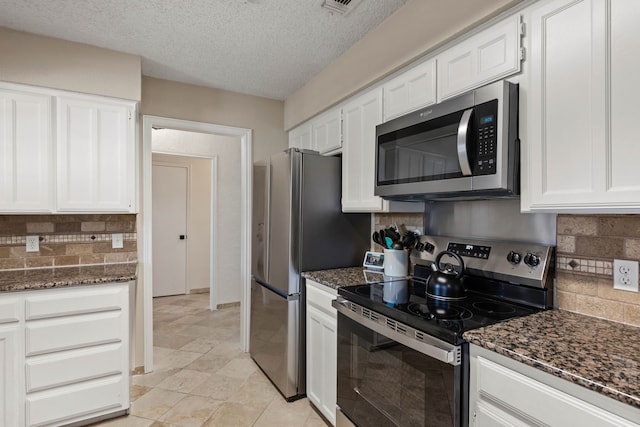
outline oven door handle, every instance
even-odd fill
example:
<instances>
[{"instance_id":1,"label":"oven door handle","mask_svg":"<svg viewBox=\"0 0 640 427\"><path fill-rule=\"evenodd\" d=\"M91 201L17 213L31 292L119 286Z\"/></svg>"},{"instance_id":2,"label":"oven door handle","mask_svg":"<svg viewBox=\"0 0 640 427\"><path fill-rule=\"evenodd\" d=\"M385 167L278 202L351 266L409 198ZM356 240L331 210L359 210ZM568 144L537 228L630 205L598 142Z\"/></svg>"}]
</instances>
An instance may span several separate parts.
<instances>
[{"instance_id":1,"label":"oven door handle","mask_svg":"<svg viewBox=\"0 0 640 427\"><path fill-rule=\"evenodd\" d=\"M471 129L471 120L473 112L473 107L464 111L459 123L457 137L457 150L459 163L463 176L470 176L472 173L469 162L469 158L467 148L467 143Z\"/></svg>"},{"instance_id":2,"label":"oven door handle","mask_svg":"<svg viewBox=\"0 0 640 427\"><path fill-rule=\"evenodd\" d=\"M338 295L337 299L332 301L332 306L341 314L361 325L399 343L442 362L456 366L461 363L461 346L457 346L447 343L418 330L389 318L379 313L371 311Z\"/></svg>"}]
</instances>

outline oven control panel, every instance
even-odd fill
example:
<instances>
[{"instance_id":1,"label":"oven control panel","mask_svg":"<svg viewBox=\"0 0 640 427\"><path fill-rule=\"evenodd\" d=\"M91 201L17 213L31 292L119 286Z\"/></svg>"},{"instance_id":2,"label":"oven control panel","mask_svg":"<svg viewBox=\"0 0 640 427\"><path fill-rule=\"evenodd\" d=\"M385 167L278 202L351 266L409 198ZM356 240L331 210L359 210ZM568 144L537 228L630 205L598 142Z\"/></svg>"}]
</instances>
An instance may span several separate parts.
<instances>
[{"instance_id":1,"label":"oven control panel","mask_svg":"<svg viewBox=\"0 0 640 427\"><path fill-rule=\"evenodd\" d=\"M434 236L422 235L411 253L411 263L416 264L430 266L435 260L439 253L445 250L458 254L463 258L467 274L475 275L505 281L516 284L523 284L536 287L547 287L550 274L554 269L554 247L535 243L483 240L474 240L456 237Z\"/></svg>"},{"instance_id":2,"label":"oven control panel","mask_svg":"<svg viewBox=\"0 0 640 427\"><path fill-rule=\"evenodd\" d=\"M447 250L451 252L455 253L461 256L477 258L484 259L488 259L491 251L491 246L481 245L477 245L466 243L460 243L450 242L447 246Z\"/></svg>"}]
</instances>

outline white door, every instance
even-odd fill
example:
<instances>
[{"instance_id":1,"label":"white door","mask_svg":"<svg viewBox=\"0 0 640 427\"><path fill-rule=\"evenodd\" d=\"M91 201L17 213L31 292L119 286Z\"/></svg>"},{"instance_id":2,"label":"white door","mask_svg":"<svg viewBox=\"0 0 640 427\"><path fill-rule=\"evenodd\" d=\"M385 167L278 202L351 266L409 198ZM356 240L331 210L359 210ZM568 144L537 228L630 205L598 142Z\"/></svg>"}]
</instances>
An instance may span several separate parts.
<instances>
[{"instance_id":1,"label":"white door","mask_svg":"<svg viewBox=\"0 0 640 427\"><path fill-rule=\"evenodd\" d=\"M153 249L153 297L186 294L186 265L187 195L187 168L179 166L154 165L152 171L152 202L153 218L152 223Z\"/></svg>"}]
</instances>

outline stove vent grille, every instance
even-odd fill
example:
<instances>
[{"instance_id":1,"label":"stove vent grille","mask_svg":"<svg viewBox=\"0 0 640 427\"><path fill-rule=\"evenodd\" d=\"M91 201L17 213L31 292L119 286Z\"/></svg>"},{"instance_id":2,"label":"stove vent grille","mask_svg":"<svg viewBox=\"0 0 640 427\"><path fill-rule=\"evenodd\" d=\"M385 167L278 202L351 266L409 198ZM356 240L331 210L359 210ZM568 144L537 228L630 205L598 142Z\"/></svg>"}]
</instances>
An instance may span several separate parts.
<instances>
[{"instance_id":1,"label":"stove vent grille","mask_svg":"<svg viewBox=\"0 0 640 427\"><path fill-rule=\"evenodd\" d=\"M323 0L322 7L328 10L332 14L336 13L342 15L344 15L352 11L361 0Z\"/></svg>"}]
</instances>

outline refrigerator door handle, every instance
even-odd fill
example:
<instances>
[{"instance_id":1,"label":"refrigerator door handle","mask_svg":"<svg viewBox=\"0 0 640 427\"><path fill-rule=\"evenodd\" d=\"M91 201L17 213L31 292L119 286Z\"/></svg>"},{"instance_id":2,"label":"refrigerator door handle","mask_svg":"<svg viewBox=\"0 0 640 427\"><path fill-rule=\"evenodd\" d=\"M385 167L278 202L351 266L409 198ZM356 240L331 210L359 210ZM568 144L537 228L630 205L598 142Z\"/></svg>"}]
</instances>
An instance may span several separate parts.
<instances>
[{"instance_id":1,"label":"refrigerator door handle","mask_svg":"<svg viewBox=\"0 0 640 427\"><path fill-rule=\"evenodd\" d=\"M254 278L257 284L273 292L284 299L288 301L295 301L300 299L300 295L299 293L291 294L287 294L281 290L274 287L258 279Z\"/></svg>"}]
</instances>

